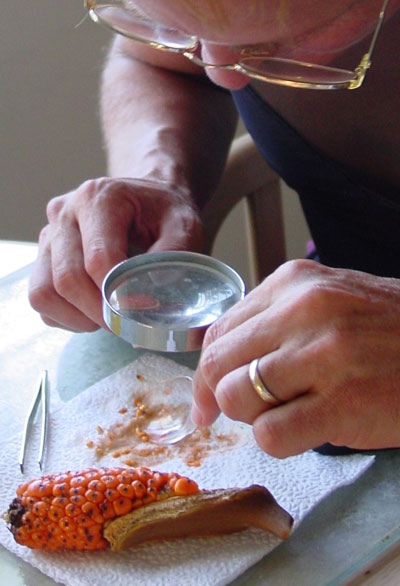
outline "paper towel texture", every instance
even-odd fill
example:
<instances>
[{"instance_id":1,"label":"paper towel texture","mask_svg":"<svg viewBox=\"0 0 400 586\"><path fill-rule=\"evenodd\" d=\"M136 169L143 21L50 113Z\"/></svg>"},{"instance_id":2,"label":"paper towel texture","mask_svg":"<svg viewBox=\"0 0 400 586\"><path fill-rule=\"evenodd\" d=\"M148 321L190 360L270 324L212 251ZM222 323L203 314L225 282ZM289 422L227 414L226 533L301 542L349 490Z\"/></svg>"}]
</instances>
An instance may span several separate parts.
<instances>
[{"instance_id":1,"label":"paper towel texture","mask_svg":"<svg viewBox=\"0 0 400 586\"><path fill-rule=\"evenodd\" d=\"M277 460L263 453L254 442L250 427L230 421L222 415L214 425L209 438L199 431L184 445L162 450L151 467L158 470L175 471L195 479L201 488L244 487L254 483L266 486L280 504L291 513L295 520L295 528L316 505L338 487L354 482L373 462L373 456L359 455L328 457L311 452L284 460ZM164 586L183 584L217 586L227 584L277 546L281 541L267 533L253 529L227 536L207 538L189 539L145 545L120 553L106 551L82 553L78 552L50 553L32 551L16 544L4 523L0 523L0 542L11 551L55 580L68 586L139 585L148 584ZM59 472L103 465L123 465L123 456L115 459L110 452L99 459L94 448L87 447L87 442L99 439L98 425L105 432L130 414L123 409L134 404L134 397L142 396L148 382L160 381L177 374L192 374L187 368L159 356L147 354L121 370L94 385L70 402L52 413L45 462L45 472ZM39 430L33 434L24 477L19 474L18 459L21 436L14 437L0 449L0 510L4 511L15 495L15 487L25 480L39 476L36 460ZM199 457L200 466L187 465L194 453ZM208 450L203 447L208 443L213 448Z\"/></svg>"}]
</instances>

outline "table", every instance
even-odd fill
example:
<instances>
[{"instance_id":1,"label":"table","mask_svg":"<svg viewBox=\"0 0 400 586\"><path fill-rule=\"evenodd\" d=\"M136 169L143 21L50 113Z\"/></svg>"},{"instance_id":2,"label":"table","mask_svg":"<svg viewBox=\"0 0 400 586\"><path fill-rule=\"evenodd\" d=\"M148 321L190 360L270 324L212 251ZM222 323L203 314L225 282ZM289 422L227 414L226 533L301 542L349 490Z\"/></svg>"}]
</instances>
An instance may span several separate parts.
<instances>
[{"instance_id":1,"label":"table","mask_svg":"<svg viewBox=\"0 0 400 586\"><path fill-rule=\"evenodd\" d=\"M400 450L382 452L377 455L376 462L355 484L338 490L315 509L288 540L234 582L234 586L259 586L267 584L274 586L299 586L374 585L399 586L400 580ZM45 326L38 315L30 308L27 298L27 285L31 263L36 255L36 247L32 243L0 242L0 401L0 441L5 441L11 434L20 433L40 370L48 368L51 387L51 408L69 400L81 391L135 359L141 353L108 332L100 331L90 334L74 334ZM0 583L9 586L50 586L56 583L0 546ZM176 360L191 367L195 367L196 355L176 355Z\"/></svg>"}]
</instances>

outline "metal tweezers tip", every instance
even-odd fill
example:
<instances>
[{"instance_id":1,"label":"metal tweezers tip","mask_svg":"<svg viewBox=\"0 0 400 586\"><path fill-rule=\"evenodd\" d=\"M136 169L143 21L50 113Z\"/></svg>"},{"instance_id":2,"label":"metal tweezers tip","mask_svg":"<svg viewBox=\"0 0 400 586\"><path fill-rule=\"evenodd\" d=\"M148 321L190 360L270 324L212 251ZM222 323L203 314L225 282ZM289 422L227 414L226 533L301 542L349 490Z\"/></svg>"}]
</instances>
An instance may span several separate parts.
<instances>
[{"instance_id":1,"label":"metal tweezers tip","mask_svg":"<svg viewBox=\"0 0 400 586\"><path fill-rule=\"evenodd\" d=\"M43 458L47 432L48 412L47 390L48 374L46 369L41 375L37 391L33 401L25 423L19 460L20 472L24 474L24 465L27 446L27 442L29 435L39 404L41 404L41 434L38 463L40 470L42 470Z\"/></svg>"}]
</instances>

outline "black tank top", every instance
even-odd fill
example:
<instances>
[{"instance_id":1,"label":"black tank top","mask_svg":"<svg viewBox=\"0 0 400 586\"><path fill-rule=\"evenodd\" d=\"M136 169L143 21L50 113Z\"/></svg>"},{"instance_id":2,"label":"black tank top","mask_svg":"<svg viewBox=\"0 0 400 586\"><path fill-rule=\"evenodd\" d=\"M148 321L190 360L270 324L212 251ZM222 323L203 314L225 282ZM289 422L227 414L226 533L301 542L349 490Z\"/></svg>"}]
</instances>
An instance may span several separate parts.
<instances>
[{"instance_id":1,"label":"black tank top","mask_svg":"<svg viewBox=\"0 0 400 586\"><path fill-rule=\"evenodd\" d=\"M384 184L373 177L373 160L371 160L371 176L362 175L329 157L307 141L259 96L251 87L232 92L237 108L258 149L267 162L300 197L305 216L321 262L332 267L349 268L368 272L376 275L400 278L400 189L391 185Z\"/></svg>"}]
</instances>

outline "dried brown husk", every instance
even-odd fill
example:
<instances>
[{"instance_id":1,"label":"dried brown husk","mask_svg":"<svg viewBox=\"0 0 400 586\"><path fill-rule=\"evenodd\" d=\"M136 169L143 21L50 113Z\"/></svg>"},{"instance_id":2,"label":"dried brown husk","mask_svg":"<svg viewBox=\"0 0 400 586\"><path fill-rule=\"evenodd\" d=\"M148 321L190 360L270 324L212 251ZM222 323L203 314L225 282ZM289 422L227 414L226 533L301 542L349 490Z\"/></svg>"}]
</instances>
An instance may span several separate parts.
<instances>
[{"instance_id":1,"label":"dried brown husk","mask_svg":"<svg viewBox=\"0 0 400 586\"><path fill-rule=\"evenodd\" d=\"M202 491L193 495L172 498L154 502L109 522L104 531L104 536L110 543L112 550L117 551L135 546L141 543L189 537L211 536L231 533L254 527L270 532L281 539L285 539L289 536L293 523L291 515L280 506L269 491L263 486L253 485L243 489L233 488Z\"/></svg>"}]
</instances>

